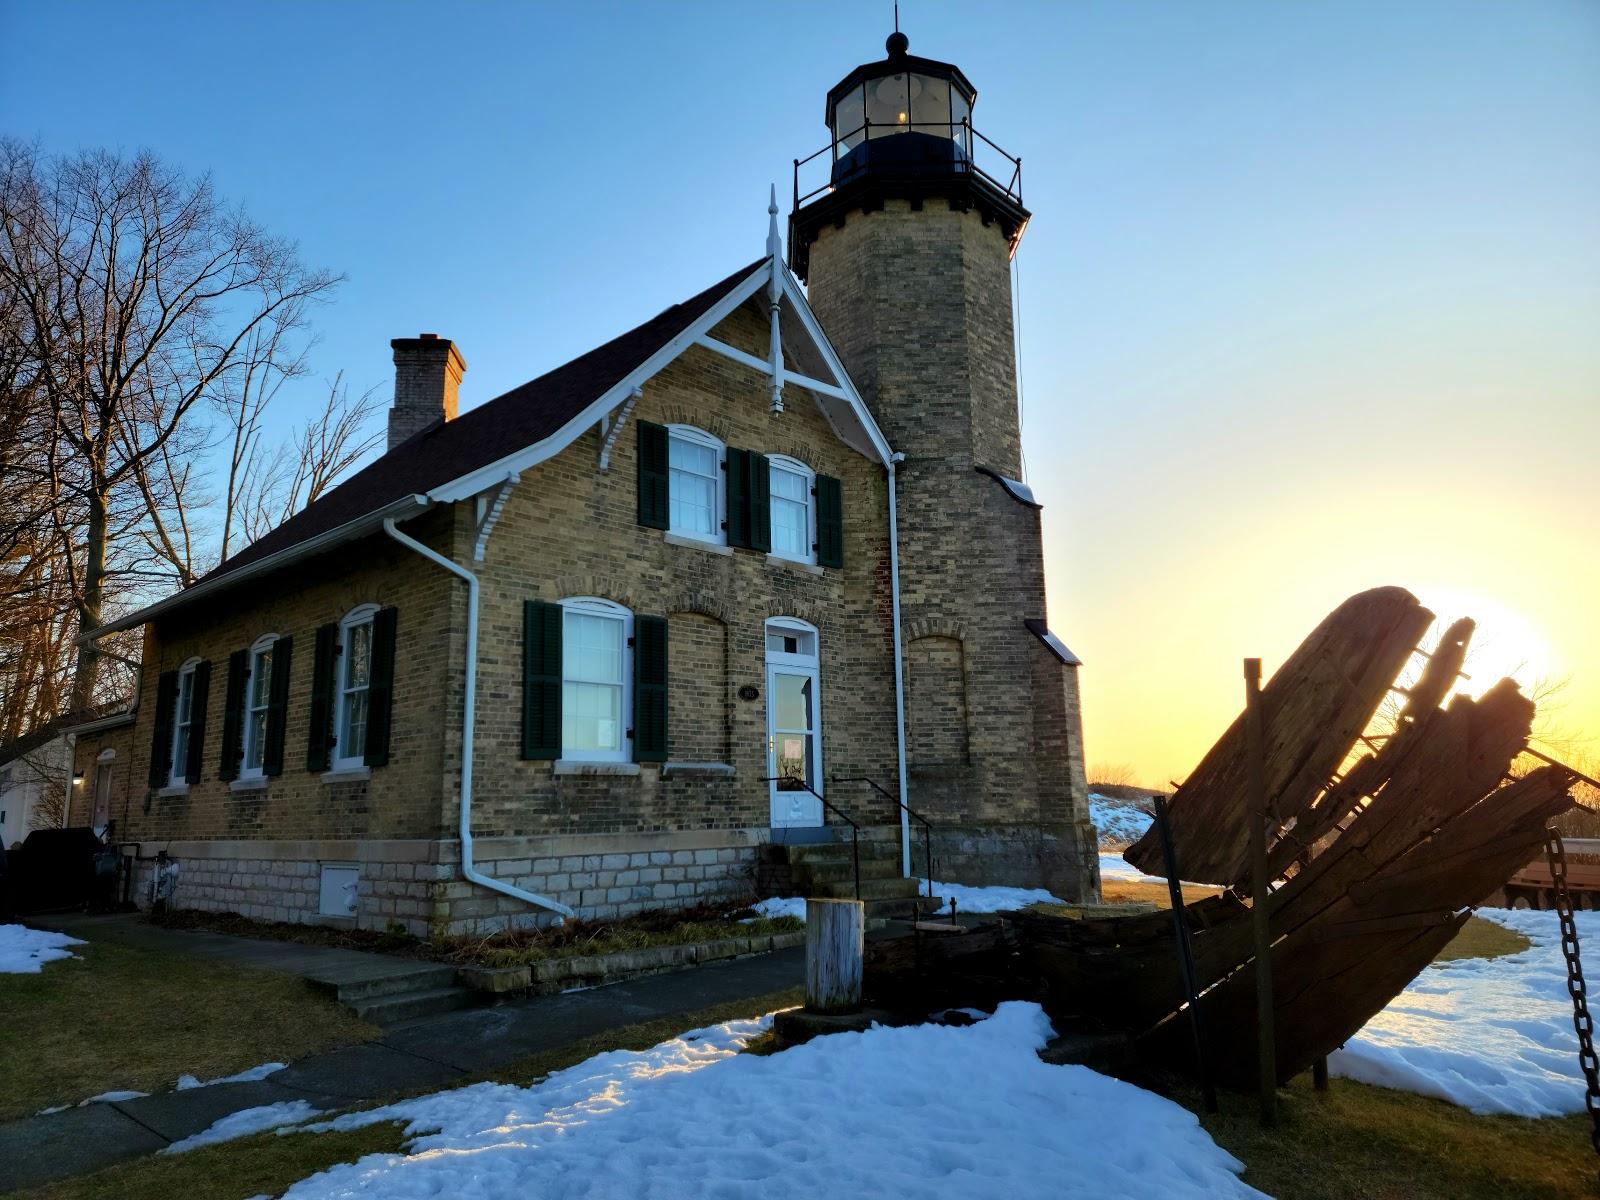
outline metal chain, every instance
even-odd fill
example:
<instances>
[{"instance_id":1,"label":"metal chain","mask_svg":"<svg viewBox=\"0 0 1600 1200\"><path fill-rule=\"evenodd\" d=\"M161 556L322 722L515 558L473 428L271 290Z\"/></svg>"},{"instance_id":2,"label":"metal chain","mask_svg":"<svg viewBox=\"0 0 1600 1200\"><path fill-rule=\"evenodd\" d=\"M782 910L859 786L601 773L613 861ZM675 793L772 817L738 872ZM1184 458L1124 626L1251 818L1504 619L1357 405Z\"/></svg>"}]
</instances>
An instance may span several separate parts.
<instances>
[{"instance_id":1,"label":"metal chain","mask_svg":"<svg viewBox=\"0 0 1600 1200\"><path fill-rule=\"evenodd\" d=\"M1547 831L1546 851L1553 883L1553 891L1562 934L1562 950L1565 957L1568 977L1567 986L1573 1003L1574 1025L1579 1045L1579 1064L1587 1084L1585 1101L1591 1120L1591 1143L1600 1155L1600 1062L1593 1047L1594 1024L1589 1010L1571 897L1567 883L1564 844L1560 833L1552 829Z\"/></svg>"}]
</instances>

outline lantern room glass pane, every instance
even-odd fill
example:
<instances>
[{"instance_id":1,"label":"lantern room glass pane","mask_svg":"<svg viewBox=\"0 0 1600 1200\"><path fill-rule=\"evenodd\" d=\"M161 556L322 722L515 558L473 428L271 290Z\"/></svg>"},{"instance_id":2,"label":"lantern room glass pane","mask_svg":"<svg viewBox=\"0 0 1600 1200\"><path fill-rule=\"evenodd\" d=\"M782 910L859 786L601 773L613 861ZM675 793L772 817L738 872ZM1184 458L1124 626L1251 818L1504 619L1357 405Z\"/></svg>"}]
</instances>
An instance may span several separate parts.
<instances>
[{"instance_id":1,"label":"lantern room glass pane","mask_svg":"<svg viewBox=\"0 0 1600 1200\"><path fill-rule=\"evenodd\" d=\"M907 131L910 119L908 86L911 78L906 72L867 81L865 85L866 97L866 118L869 124L870 137L875 138Z\"/></svg>"},{"instance_id":2,"label":"lantern room glass pane","mask_svg":"<svg viewBox=\"0 0 1600 1200\"><path fill-rule=\"evenodd\" d=\"M955 128L953 136L962 144L969 157L972 151L970 127L971 108L964 94L957 88L951 88L951 115L952 123ZM963 122L967 122L967 129L962 128Z\"/></svg>"},{"instance_id":3,"label":"lantern room glass pane","mask_svg":"<svg viewBox=\"0 0 1600 1200\"><path fill-rule=\"evenodd\" d=\"M863 125L865 112L864 89L859 86L837 100L835 110L835 127L836 155L842 155L861 143L864 139Z\"/></svg>"},{"instance_id":4,"label":"lantern room glass pane","mask_svg":"<svg viewBox=\"0 0 1600 1200\"><path fill-rule=\"evenodd\" d=\"M949 81L942 78L914 74L911 89L913 93L911 113L913 127L916 132L944 137L953 137L950 125L950 101L951 87Z\"/></svg>"}]
</instances>

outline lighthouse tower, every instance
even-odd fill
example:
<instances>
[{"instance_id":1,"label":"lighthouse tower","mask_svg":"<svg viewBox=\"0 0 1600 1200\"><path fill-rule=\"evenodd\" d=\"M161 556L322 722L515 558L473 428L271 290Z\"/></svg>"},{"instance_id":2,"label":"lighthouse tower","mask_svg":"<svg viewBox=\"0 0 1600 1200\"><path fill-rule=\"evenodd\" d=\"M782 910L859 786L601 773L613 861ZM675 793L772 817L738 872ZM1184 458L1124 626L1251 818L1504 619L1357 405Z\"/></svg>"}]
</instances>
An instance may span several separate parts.
<instances>
[{"instance_id":1,"label":"lighthouse tower","mask_svg":"<svg viewBox=\"0 0 1600 1200\"><path fill-rule=\"evenodd\" d=\"M1031 216L1022 203L1020 161L1005 155L973 125L974 87L958 66L910 55L908 39L898 31L887 40L887 58L855 68L827 96L828 147L796 165L795 207L790 218L789 265L807 285L808 299L892 446L905 456L897 471L908 760L908 802L934 822L943 877L964 882L1048 886L1064 897L1092 897L1099 889L1094 833L1088 819L1076 658L1047 628L1040 509L1022 478L1010 262Z\"/></svg>"}]
</instances>

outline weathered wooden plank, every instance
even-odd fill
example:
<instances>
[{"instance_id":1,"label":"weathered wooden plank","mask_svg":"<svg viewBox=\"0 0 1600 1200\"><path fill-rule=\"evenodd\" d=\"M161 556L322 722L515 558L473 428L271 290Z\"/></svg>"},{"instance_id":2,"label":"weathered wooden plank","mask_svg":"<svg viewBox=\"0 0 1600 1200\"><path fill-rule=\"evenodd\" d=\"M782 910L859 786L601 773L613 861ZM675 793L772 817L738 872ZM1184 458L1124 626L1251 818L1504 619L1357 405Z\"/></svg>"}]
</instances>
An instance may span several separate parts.
<instances>
[{"instance_id":1,"label":"weathered wooden plank","mask_svg":"<svg viewBox=\"0 0 1600 1200\"><path fill-rule=\"evenodd\" d=\"M1379 588L1351 597L1331 613L1277 671L1262 692L1268 796L1280 824L1306 813L1368 724L1433 618L1404 588ZM1242 802L1246 783L1245 731L1242 713L1168 802L1173 836L1186 878L1231 886L1245 878L1249 820ZM1154 833L1148 833L1125 852L1125 859L1148 874L1162 874L1161 854Z\"/></svg>"}]
</instances>

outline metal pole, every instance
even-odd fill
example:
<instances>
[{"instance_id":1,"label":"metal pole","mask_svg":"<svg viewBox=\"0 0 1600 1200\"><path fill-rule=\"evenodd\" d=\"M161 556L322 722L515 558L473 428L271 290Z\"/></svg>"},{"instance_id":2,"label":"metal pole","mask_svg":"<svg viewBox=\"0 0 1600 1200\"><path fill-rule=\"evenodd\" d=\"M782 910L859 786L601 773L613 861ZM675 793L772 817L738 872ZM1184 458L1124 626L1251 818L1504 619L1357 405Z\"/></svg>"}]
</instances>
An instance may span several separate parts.
<instances>
[{"instance_id":1,"label":"metal pole","mask_svg":"<svg viewBox=\"0 0 1600 1200\"><path fill-rule=\"evenodd\" d=\"M1218 1112L1218 1103L1206 1053L1199 1009L1198 981L1189 929L1182 897L1180 875L1165 802L1161 796L1153 796L1155 821L1160 838L1167 878L1181 982L1184 988L1198 1076L1200 1080L1205 1110L1210 1113Z\"/></svg>"},{"instance_id":2,"label":"metal pole","mask_svg":"<svg viewBox=\"0 0 1600 1200\"><path fill-rule=\"evenodd\" d=\"M1274 1010L1270 955L1269 894L1266 854L1267 788L1265 774L1265 747L1261 698L1261 660L1256 658L1245 659L1248 790L1247 798L1252 874L1252 915L1257 1003L1260 1122L1265 1129L1276 1126L1276 1080Z\"/></svg>"}]
</instances>

